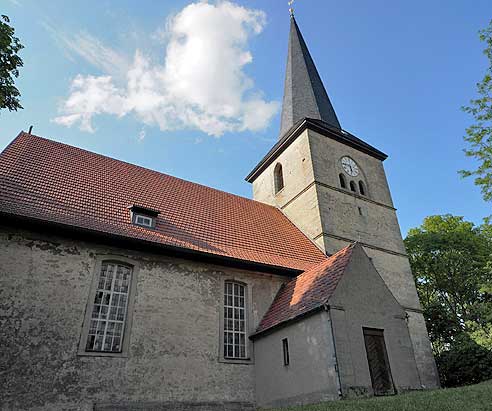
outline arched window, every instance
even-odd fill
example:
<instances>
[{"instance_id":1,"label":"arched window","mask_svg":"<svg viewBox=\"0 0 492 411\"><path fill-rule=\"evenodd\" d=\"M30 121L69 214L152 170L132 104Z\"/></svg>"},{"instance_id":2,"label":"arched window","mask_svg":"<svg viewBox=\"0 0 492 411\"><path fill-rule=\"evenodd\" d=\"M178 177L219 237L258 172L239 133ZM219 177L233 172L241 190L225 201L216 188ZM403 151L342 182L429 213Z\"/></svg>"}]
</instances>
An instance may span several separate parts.
<instances>
[{"instance_id":1,"label":"arched window","mask_svg":"<svg viewBox=\"0 0 492 411\"><path fill-rule=\"evenodd\" d=\"M281 191L284 187L284 183L282 166L279 162L275 167L274 172L274 182L275 194L276 194Z\"/></svg>"},{"instance_id":2,"label":"arched window","mask_svg":"<svg viewBox=\"0 0 492 411\"><path fill-rule=\"evenodd\" d=\"M346 180L345 176L341 173L339 175L340 184L341 188L346 189L347 187Z\"/></svg>"},{"instance_id":3,"label":"arched window","mask_svg":"<svg viewBox=\"0 0 492 411\"><path fill-rule=\"evenodd\" d=\"M363 181L359 181L359 190L360 194L364 196L366 195L366 191L364 182Z\"/></svg>"},{"instance_id":4,"label":"arched window","mask_svg":"<svg viewBox=\"0 0 492 411\"><path fill-rule=\"evenodd\" d=\"M356 183L354 181L350 181L350 190L353 192L357 193Z\"/></svg>"},{"instance_id":5,"label":"arched window","mask_svg":"<svg viewBox=\"0 0 492 411\"><path fill-rule=\"evenodd\" d=\"M224 358L233 359L243 359L247 358L246 339L247 325L246 304L246 285L232 281L226 281L224 284L224 315L223 322L224 326L223 347L223 354Z\"/></svg>"}]
</instances>

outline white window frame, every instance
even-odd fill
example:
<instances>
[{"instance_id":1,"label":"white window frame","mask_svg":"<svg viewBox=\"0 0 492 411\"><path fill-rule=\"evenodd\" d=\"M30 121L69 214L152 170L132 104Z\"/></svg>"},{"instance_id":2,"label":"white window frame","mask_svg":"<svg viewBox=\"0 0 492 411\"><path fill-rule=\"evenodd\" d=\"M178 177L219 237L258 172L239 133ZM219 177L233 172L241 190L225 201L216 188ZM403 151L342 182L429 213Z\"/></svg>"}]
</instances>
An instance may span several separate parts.
<instances>
[{"instance_id":1,"label":"white window frame","mask_svg":"<svg viewBox=\"0 0 492 411\"><path fill-rule=\"evenodd\" d=\"M134 261L122 256L99 256L96 261L92 278L81 335L79 343L78 355L83 356L98 356L121 357L127 357L128 355L130 334L132 325L134 300L135 296L138 271L138 266ZM126 302L126 310L124 322L119 351L104 351L86 350L89 333L94 309L96 296L99 291L99 283L101 272L104 264L109 264L125 266L131 269L131 275ZM113 299L113 295L120 294L113 291L115 282L113 277L111 288L111 302ZM105 327L105 336L106 338L107 328L110 321L107 319Z\"/></svg>"},{"instance_id":2,"label":"white window frame","mask_svg":"<svg viewBox=\"0 0 492 411\"><path fill-rule=\"evenodd\" d=\"M253 364L253 351L251 341L249 340L252 330L251 320L252 316L250 311L251 303L251 286L246 282L233 278L226 278L221 281L220 319L219 336L219 362L241 364ZM245 357L234 357L226 356L224 351L226 332L231 332L225 329L225 320L227 319L225 315L225 309L230 308L234 309L234 306L227 305L225 288L227 283L235 284L244 287L244 329L245 353Z\"/></svg>"},{"instance_id":3,"label":"white window frame","mask_svg":"<svg viewBox=\"0 0 492 411\"><path fill-rule=\"evenodd\" d=\"M149 228L153 228L154 226L154 218L140 213L135 213L134 218L134 224L143 227Z\"/></svg>"}]
</instances>

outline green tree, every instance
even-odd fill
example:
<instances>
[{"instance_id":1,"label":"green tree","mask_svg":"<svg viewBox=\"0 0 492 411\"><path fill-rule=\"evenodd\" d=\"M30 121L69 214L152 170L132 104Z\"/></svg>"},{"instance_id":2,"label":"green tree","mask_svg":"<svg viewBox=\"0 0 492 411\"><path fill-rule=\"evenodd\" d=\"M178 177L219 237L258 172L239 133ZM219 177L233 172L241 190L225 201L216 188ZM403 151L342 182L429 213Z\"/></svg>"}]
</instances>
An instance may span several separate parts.
<instances>
[{"instance_id":1,"label":"green tree","mask_svg":"<svg viewBox=\"0 0 492 411\"><path fill-rule=\"evenodd\" d=\"M15 32L14 28L10 26L10 19L6 16L1 14L0 21L0 109L7 108L11 111L16 111L22 108L19 100L20 94L19 90L15 87L14 79L19 76L19 68L23 66L23 62L18 53L23 47L18 38L14 36Z\"/></svg>"},{"instance_id":2,"label":"green tree","mask_svg":"<svg viewBox=\"0 0 492 411\"><path fill-rule=\"evenodd\" d=\"M446 215L427 217L421 226L410 230L405 242L427 324L434 351L438 355L447 350L461 333L467 333L476 343L485 347L492 343L491 327L492 321L492 286L490 265L492 248L492 229L487 224L476 228L473 223L464 221L462 217Z\"/></svg>"},{"instance_id":3,"label":"green tree","mask_svg":"<svg viewBox=\"0 0 492 411\"><path fill-rule=\"evenodd\" d=\"M420 299L424 310L424 314L436 360L442 385L448 387L471 384L492 378L492 226L487 224L477 227L460 217L449 215L427 217L421 226L410 230L405 242Z\"/></svg>"}]
</instances>

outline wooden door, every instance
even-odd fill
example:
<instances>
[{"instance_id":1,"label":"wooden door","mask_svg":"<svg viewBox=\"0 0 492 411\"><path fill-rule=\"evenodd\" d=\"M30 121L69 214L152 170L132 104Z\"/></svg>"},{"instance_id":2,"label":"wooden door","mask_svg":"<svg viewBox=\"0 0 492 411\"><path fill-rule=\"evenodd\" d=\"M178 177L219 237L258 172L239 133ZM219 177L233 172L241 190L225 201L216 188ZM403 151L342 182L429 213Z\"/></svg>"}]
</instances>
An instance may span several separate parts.
<instances>
[{"instance_id":1,"label":"wooden door","mask_svg":"<svg viewBox=\"0 0 492 411\"><path fill-rule=\"evenodd\" d=\"M364 328L363 329L364 338L372 384L375 395L390 395L395 393L390 367L385 344L383 330Z\"/></svg>"}]
</instances>

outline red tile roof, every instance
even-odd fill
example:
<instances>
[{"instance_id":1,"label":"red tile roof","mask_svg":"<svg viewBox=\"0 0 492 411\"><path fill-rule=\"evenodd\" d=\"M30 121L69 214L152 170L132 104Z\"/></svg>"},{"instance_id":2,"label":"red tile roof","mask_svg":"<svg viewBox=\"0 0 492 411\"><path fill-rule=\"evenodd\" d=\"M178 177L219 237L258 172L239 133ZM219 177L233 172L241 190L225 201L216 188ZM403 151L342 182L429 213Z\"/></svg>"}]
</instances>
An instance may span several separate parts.
<instances>
[{"instance_id":1,"label":"red tile roof","mask_svg":"<svg viewBox=\"0 0 492 411\"><path fill-rule=\"evenodd\" d=\"M187 181L70 146L25 133L21 133L0 155L0 213L31 218L133 239L143 240L166 246L171 246L244 261L303 271L317 264L325 258L324 254L277 209L271 206ZM131 224L129 206L136 205L159 211L155 230L143 228Z\"/></svg>"},{"instance_id":2,"label":"red tile roof","mask_svg":"<svg viewBox=\"0 0 492 411\"><path fill-rule=\"evenodd\" d=\"M263 333L263 332L302 315L321 307L328 302L343 275L351 257L353 248L355 244L351 244L338 252L332 256L327 258L319 264L303 273L283 286L279 291L267 312L260 323L255 334Z\"/></svg>"}]
</instances>

